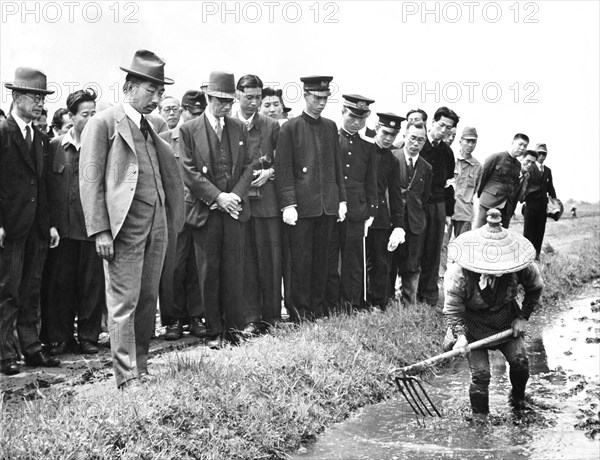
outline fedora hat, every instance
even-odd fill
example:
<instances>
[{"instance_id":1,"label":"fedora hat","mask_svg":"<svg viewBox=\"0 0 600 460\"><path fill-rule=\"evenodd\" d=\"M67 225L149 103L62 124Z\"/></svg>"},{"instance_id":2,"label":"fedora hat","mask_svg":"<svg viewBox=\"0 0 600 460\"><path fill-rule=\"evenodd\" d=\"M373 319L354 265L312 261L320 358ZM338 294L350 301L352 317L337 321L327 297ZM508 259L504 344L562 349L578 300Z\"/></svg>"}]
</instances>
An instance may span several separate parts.
<instances>
[{"instance_id":1,"label":"fedora hat","mask_svg":"<svg viewBox=\"0 0 600 460\"><path fill-rule=\"evenodd\" d=\"M10 83L5 83L5 87L11 90L22 92L41 94L52 94L55 92L47 89L46 75L42 71L27 67L20 67L16 69L14 82Z\"/></svg>"},{"instance_id":2,"label":"fedora hat","mask_svg":"<svg viewBox=\"0 0 600 460\"><path fill-rule=\"evenodd\" d=\"M464 268L477 273L498 276L503 274L516 272L526 267L534 260L536 252L530 241L518 233L505 229L501 227L501 212L496 209L490 209L487 213L487 224L480 228L460 234L448 247L448 259Z\"/></svg>"},{"instance_id":3,"label":"fedora hat","mask_svg":"<svg viewBox=\"0 0 600 460\"><path fill-rule=\"evenodd\" d=\"M169 85L174 84L174 80L164 77L164 71L165 61L154 53L147 50L137 50L129 68L123 67L118 67L127 73L151 82L160 84Z\"/></svg>"},{"instance_id":4,"label":"fedora hat","mask_svg":"<svg viewBox=\"0 0 600 460\"><path fill-rule=\"evenodd\" d=\"M212 71L210 74L208 83L205 91L207 95L222 98L235 99L235 81L233 73L222 71Z\"/></svg>"}]
</instances>

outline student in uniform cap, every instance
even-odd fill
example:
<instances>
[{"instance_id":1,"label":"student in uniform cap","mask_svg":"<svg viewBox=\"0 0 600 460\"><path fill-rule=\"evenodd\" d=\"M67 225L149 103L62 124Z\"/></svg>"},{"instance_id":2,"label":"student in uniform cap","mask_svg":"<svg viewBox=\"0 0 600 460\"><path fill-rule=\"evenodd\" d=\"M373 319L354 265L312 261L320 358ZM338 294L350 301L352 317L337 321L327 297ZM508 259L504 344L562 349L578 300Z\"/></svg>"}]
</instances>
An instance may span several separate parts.
<instances>
[{"instance_id":1,"label":"student in uniform cap","mask_svg":"<svg viewBox=\"0 0 600 460\"><path fill-rule=\"evenodd\" d=\"M150 340L153 333L160 279L168 238L168 232L178 232L183 224L183 185L171 146L158 136L146 116L155 110L164 92L164 86L175 83L164 76L165 61L152 52L147 50L137 50L129 67L120 67L126 74L123 90L126 101L97 114L89 120L83 132L79 176L82 204L88 236L94 237L98 255L104 259L104 267L111 351L116 382L119 389L148 378L147 362Z\"/></svg>"},{"instance_id":2,"label":"student in uniform cap","mask_svg":"<svg viewBox=\"0 0 600 460\"><path fill-rule=\"evenodd\" d=\"M13 375L20 372L14 341L15 331L19 339L21 352L25 355L25 363L30 366L52 367L60 364L59 360L46 354L39 337L41 276L49 245L53 248L59 245L59 234L49 215L49 207L46 189L47 159L49 152L49 137L33 126L33 121L40 117L46 96L55 92L47 89L45 73L32 68L22 67L16 69L14 83L5 83L5 87L12 91L12 108L7 120L0 123L0 374Z\"/></svg>"},{"instance_id":3,"label":"student in uniform cap","mask_svg":"<svg viewBox=\"0 0 600 460\"><path fill-rule=\"evenodd\" d=\"M347 310L363 308L365 304L364 291L364 265L363 240L377 213L377 157L373 140L358 133L364 128L367 118L371 113L368 106L375 101L356 94L342 96L344 100L342 111L343 124L339 131L340 154L342 158L348 210L345 221L336 223L330 243L328 258L329 270L327 293L328 307L332 310L340 305Z\"/></svg>"},{"instance_id":4,"label":"student in uniform cap","mask_svg":"<svg viewBox=\"0 0 600 460\"><path fill-rule=\"evenodd\" d=\"M275 165L275 182L283 214L286 259L290 263L288 309L292 318L296 321L321 317L324 313L327 278L327 250L336 220L344 221L347 211L343 169L340 152L338 128L334 122L321 116L330 95L329 84L333 78L329 76L302 77L306 107L302 114L282 125L276 150Z\"/></svg>"},{"instance_id":5,"label":"student in uniform cap","mask_svg":"<svg viewBox=\"0 0 600 460\"><path fill-rule=\"evenodd\" d=\"M404 196L401 188L399 160L392 153L391 148L401 127L401 122L405 119L392 113L377 113L379 118L375 130L374 142L377 159L377 213L369 229L366 239L366 252L368 272L367 295L369 304L385 310L390 296L389 287L390 265L392 257L391 251L404 242Z\"/></svg>"},{"instance_id":6,"label":"student in uniform cap","mask_svg":"<svg viewBox=\"0 0 600 460\"><path fill-rule=\"evenodd\" d=\"M537 161L530 170L530 174L525 195L525 203L523 207L524 225L523 234L533 245L536 251L536 260L539 260L541 249L546 227L547 215L548 195L556 200L556 192L554 188L551 169L544 165L547 154L547 149L546 144L541 143L536 145L536 149L538 156Z\"/></svg>"},{"instance_id":7,"label":"student in uniform cap","mask_svg":"<svg viewBox=\"0 0 600 460\"><path fill-rule=\"evenodd\" d=\"M187 220L179 234L170 233L160 285L159 296L161 319L161 324L166 327L164 340L177 340L182 337L184 324L189 323L191 334L200 338L204 338L206 334L206 328L202 320L204 313L204 308L201 297L192 238L192 230ZM179 130L181 125L200 116L204 112L206 105L206 99L204 93L200 90L189 90L182 96L181 111L181 123L174 128L158 135L164 140L171 145L181 173L182 167L180 156L180 135ZM193 213L193 205L187 198L184 203L186 217ZM184 196L189 198L190 194L189 190L184 185Z\"/></svg>"},{"instance_id":8,"label":"student in uniform cap","mask_svg":"<svg viewBox=\"0 0 600 460\"><path fill-rule=\"evenodd\" d=\"M247 236L247 225L251 212L248 194L253 175L253 158L248 150L247 131L243 122L236 117L228 116L235 98L235 82L233 73L213 70L210 75L206 91L208 105L203 115L183 125L180 130L182 144L181 153L184 181L191 193L187 199L195 206L186 219L192 230L202 301L205 311L207 325L208 347L221 348L227 338L234 338L232 332L244 329L249 323L259 320L249 316L244 296L245 274L244 260Z\"/></svg>"}]
</instances>

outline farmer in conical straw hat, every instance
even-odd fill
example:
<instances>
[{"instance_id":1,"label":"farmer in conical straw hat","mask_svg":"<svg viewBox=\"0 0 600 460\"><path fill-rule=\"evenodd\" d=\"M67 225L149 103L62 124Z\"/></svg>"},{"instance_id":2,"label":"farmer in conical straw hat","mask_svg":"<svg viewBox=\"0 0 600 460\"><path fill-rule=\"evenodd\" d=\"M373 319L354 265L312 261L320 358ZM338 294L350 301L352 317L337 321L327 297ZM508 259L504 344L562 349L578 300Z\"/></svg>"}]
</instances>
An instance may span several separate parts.
<instances>
[{"instance_id":1,"label":"farmer in conical straw hat","mask_svg":"<svg viewBox=\"0 0 600 460\"><path fill-rule=\"evenodd\" d=\"M448 246L448 260L454 263L449 266L444 282L445 296L444 310L450 329L456 341L453 349L463 349L470 343L512 328L513 336L503 342L472 351L467 355L472 379L469 393L472 410L475 418L484 418L489 412L489 401L488 388L490 380L490 369L487 349L497 349L501 351L510 365L510 378L512 389L509 400L516 410L524 409L525 390L529 375L529 365L525 345L522 336L528 319L539 302L543 284L538 267L534 262L535 250L529 241L520 235L501 227L501 212L495 208L487 211L487 225L460 235ZM525 296L521 306L517 303L518 285L523 285Z\"/></svg>"}]
</instances>

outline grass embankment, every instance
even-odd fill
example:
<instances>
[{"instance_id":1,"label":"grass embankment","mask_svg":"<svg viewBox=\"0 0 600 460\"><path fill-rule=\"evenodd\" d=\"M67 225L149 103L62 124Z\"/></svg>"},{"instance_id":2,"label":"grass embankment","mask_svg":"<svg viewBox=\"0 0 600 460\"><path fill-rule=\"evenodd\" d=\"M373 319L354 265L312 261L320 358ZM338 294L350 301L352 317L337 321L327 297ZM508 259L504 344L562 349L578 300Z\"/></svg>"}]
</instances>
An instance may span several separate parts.
<instances>
[{"instance_id":1,"label":"grass embankment","mask_svg":"<svg viewBox=\"0 0 600 460\"><path fill-rule=\"evenodd\" d=\"M411 363L438 353L443 332L443 320L431 309L423 306L409 311L394 306L384 313L363 313L352 316L340 316L275 332L273 336L262 337L246 345L219 351L210 351L203 348L173 355L166 366L159 371L156 382L128 391L111 390L97 396L74 396L51 389L42 393L40 400L2 406L0 422L0 457L5 458L41 458L98 459L102 458L161 459L258 459L283 458L305 441L312 439L326 427L343 419L359 407L385 399L395 392L388 372L391 367ZM594 238L574 244L571 252L543 254L541 267L546 282L543 303L547 305L565 297L573 288L599 276L600 245L597 225L595 220L588 229Z\"/></svg>"}]
</instances>

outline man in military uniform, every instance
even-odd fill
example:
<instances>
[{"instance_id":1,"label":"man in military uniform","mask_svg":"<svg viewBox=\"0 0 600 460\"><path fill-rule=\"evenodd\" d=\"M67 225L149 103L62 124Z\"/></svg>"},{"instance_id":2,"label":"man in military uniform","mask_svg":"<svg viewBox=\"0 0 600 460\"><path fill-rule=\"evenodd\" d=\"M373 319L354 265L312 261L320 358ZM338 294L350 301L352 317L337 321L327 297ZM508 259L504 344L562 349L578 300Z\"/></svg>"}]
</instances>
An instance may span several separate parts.
<instances>
[{"instance_id":1,"label":"man in military uniform","mask_svg":"<svg viewBox=\"0 0 600 460\"><path fill-rule=\"evenodd\" d=\"M502 218L502 226L507 229L516 206L515 193L519 185L519 179L521 171L521 164L518 159L525 151L530 141L527 135L518 133L514 136L512 144L509 150L491 155L485 159L482 177L478 192L480 201L476 228L482 227L486 222L486 216L489 209L495 208L500 210Z\"/></svg>"},{"instance_id":2,"label":"man in military uniform","mask_svg":"<svg viewBox=\"0 0 600 460\"><path fill-rule=\"evenodd\" d=\"M327 276L327 249L336 219L343 221L347 212L344 178L337 126L334 122L320 116L330 95L329 84L334 77L312 76L302 78L306 106L303 113L282 125L276 150L275 165L275 183L283 215L286 258L289 262L289 300L290 315L296 321L305 318L311 319L320 317L324 314Z\"/></svg>"},{"instance_id":3,"label":"man in military uniform","mask_svg":"<svg viewBox=\"0 0 600 460\"><path fill-rule=\"evenodd\" d=\"M336 224L330 244L328 259L329 271L327 292L328 308L335 308L341 300L342 306L350 308L361 308L364 304L363 286L364 270L363 238L377 213L377 159L373 140L360 134L370 113L369 106L375 101L355 94L343 95L344 103L342 111L343 125L339 132L340 154L342 158L345 185L348 203L348 212L345 221ZM341 270L339 270L339 261L341 255Z\"/></svg>"},{"instance_id":4,"label":"man in military uniform","mask_svg":"<svg viewBox=\"0 0 600 460\"><path fill-rule=\"evenodd\" d=\"M388 244L392 243L393 249L404 241L404 208L402 192L400 185L400 177L399 162L390 149L400 130L401 124L404 118L392 113L378 113L379 120L376 127L375 146L375 153L378 157L377 178L377 193L378 203L377 214L368 232L366 241L368 276L368 300L374 306L385 309L390 295L389 288L389 278L391 255L388 249Z\"/></svg>"}]
</instances>

